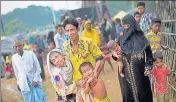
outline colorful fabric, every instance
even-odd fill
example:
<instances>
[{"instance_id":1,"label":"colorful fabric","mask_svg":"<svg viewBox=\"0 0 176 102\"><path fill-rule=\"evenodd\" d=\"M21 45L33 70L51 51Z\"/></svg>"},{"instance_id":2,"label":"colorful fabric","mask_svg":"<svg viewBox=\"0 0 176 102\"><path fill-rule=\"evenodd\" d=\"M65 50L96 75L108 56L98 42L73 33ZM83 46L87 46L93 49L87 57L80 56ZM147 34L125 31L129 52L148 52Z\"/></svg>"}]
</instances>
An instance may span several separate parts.
<instances>
[{"instance_id":1,"label":"colorful fabric","mask_svg":"<svg viewBox=\"0 0 176 102\"><path fill-rule=\"evenodd\" d=\"M153 31L150 31L149 34L148 32L146 36L150 43L151 49L152 49L152 53L161 52L161 43L160 45L161 39L161 34L159 31L156 35Z\"/></svg>"},{"instance_id":2,"label":"colorful fabric","mask_svg":"<svg viewBox=\"0 0 176 102\"><path fill-rule=\"evenodd\" d=\"M5 71L10 73L13 74L14 72L12 67L6 65L5 70Z\"/></svg>"},{"instance_id":3,"label":"colorful fabric","mask_svg":"<svg viewBox=\"0 0 176 102\"><path fill-rule=\"evenodd\" d=\"M72 83L72 65L69 60L69 58L65 55L64 51L63 53L60 49L54 49L48 53L47 58L48 71L51 77L51 81L57 93L63 97L61 98L66 100L66 95L73 93L73 90L74 92L76 86L75 83ZM66 67L57 67L52 64L49 59L50 55L52 52L56 52L60 53L65 57Z\"/></svg>"},{"instance_id":4,"label":"colorful fabric","mask_svg":"<svg viewBox=\"0 0 176 102\"><path fill-rule=\"evenodd\" d=\"M155 16L150 13L146 13L141 16L140 25L141 28L145 35L146 34L150 31L150 29L152 24L152 20L154 17Z\"/></svg>"},{"instance_id":5,"label":"colorful fabric","mask_svg":"<svg viewBox=\"0 0 176 102\"><path fill-rule=\"evenodd\" d=\"M22 95L23 95L24 102L46 102L46 95L42 89L39 83L37 84L39 85L35 87L33 86L32 85L28 78L27 77L27 82L29 86L30 90L31 91L22 91Z\"/></svg>"},{"instance_id":6,"label":"colorful fabric","mask_svg":"<svg viewBox=\"0 0 176 102\"><path fill-rule=\"evenodd\" d=\"M90 62L93 66L94 68L95 66L96 58L98 58L103 55L101 51L96 44L89 39L84 37L79 37L78 45L78 49L76 50L74 50L70 42L70 40L64 43L64 48L73 66L73 79L71 80L76 81L82 78L82 76L80 72L79 71L79 66L84 62Z\"/></svg>"},{"instance_id":7,"label":"colorful fabric","mask_svg":"<svg viewBox=\"0 0 176 102\"><path fill-rule=\"evenodd\" d=\"M103 99L99 99L94 97L94 98L93 102L110 102L110 100L108 96L105 96L107 97Z\"/></svg>"},{"instance_id":8,"label":"colorful fabric","mask_svg":"<svg viewBox=\"0 0 176 102\"><path fill-rule=\"evenodd\" d=\"M168 84L167 77L170 72L169 68L167 66L163 66L165 67L161 69L156 67L155 65L152 70L152 74L154 77L155 84L156 88L156 93L159 95L168 93Z\"/></svg>"},{"instance_id":9,"label":"colorful fabric","mask_svg":"<svg viewBox=\"0 0 176 102\"><path fill-rule=\"evenodd\" d=\"M6 56L6 63L11 63L11 58L10 60L9 56Z\"/></svg>"},{"instance_id":10,"label":"colorful fabric","mask_svg":"<svg viewBox=\"0 0 176 102\"><path fill-rule=\"evenodd\" d=\"M110 60L110 56L108 51L103 51L103 53L105 57L106 60Z\"/></svg>"},{"instance_id":11,"label":"colorful fabric","mask_svg":"<svg viewBox=\"0 0 176 102\"><path fill-rule=\"evenodd\" d=\"M24 48L25 50L29 50L29 46L25 43L24 44Z\"/></svg>"},{"instance_id":12,"label":"colorful fabric","mask_svg":"<svg viewBox=\"0 0 176 102\"><path fill-rule=\"evenodd\" d=\"M91 26L91 32L86 29L86 25L89 24L90 21L86 21L84 25L85 30L84 28L83 33L83 35L81 36L86 37L92 39L93 43L97 44L98 46L100 43L100 39L98 35L99 35L97 31Z\"/></svg>"},{"instance_id":13,"label":"colorful fabric","mask_svg":"<svg viewBox=\"0 0 176 102\"><path fill-rule=\"evenodd\" d=\"M163 94L161 95L157 95L157 102L169 102L169 95L167 94Z\"/></svg>"}]
</instances>

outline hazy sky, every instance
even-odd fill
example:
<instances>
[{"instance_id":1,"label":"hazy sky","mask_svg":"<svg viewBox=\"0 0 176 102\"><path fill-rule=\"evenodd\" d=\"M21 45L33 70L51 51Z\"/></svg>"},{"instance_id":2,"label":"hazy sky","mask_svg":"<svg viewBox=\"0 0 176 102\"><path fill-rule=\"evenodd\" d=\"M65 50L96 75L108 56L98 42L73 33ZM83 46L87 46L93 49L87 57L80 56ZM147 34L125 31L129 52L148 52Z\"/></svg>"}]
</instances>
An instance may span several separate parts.
<instances>
[{"instance_id":1,"label":"hazy sky","mask_svg":"<svg viewBox=\"0 0 176 102\"><path fill-rule=\"evenodd\" d=\"M35 5L40 6L38 5L43 6L50 6L50 8L53 3L53 7L55 10L64 9L76 9L81 7L81 1L1 1L1 14L5 14L12 11L16 8L26 8L30 5Z\"/></svg>"}]
</instances>

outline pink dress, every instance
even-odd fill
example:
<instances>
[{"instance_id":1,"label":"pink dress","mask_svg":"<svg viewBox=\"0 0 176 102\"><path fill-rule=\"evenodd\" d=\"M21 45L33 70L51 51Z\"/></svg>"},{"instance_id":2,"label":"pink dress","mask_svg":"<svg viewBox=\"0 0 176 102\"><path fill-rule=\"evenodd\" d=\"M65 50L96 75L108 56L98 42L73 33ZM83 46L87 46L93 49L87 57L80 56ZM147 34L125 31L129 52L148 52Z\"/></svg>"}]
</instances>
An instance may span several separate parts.
<instances>
[{"instance_id":1,"label":"pink dress","mask_svg":"<svg viewBox=\"0 0 176 102\"><path fill-rule=\"evenodd\" d=\"M168 93L168 84L167 77L170 73L170 71L168 67L167 66L163 66L165 67L161 69L156 67L155 65L152 70L152 75L153 75L156 87L156 93L159 95Z\"/></svg>"}]
</instances>

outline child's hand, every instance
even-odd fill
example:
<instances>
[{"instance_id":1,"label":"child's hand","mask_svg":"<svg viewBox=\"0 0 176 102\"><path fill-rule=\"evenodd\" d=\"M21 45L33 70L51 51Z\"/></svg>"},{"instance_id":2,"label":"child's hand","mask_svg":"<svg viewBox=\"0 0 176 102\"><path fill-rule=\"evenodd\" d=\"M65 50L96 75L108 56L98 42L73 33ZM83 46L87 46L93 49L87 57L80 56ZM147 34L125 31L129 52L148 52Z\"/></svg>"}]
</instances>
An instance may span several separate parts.
<instances>
[{"instance_id":1,"label":"child's hand","mask_svg":"<svg viewBox=\"0 0 176 102\"><path fill-rule=\"evenodd\" d=\"M115 52L117 51L112 51L113 56L117 58L118 60L121 56L119 51Z\"/></svg>"},{"instance_id":2,"label":"child's hand","mask_svg":"<svg viewBox=\"0 0 176 102\"><path fill-rule=\"evenodd\" d=\"M146 75L148 75L152 73L148 70L147 70L143 73Z\"/></svg>"},{"instance_id":3,"label":"child's hand","mask_svg":"<svg viewBox=\"0 0 176 102\"><path fill-rule=\"evenodd\" d=\"M93 81L94 76L93 78L93 76L89 78L87 82L88 84Z\"/></svg>"}]
</instances>

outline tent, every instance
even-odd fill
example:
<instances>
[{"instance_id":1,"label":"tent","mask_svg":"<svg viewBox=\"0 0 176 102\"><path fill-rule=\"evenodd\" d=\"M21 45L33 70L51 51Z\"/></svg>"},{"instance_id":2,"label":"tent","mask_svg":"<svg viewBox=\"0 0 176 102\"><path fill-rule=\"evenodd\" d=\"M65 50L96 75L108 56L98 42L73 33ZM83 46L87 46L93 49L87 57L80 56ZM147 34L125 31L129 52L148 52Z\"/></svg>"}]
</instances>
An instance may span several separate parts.
<instances>
[{"instance_id":1,"label":"tent","mask_svg":"<svg viewBox=\"0 0 176 102\"><path fill-rule=\"evenodd\" d=\"M85 19L85 16L87 16L87 18L94 22L95 21L99 20L98 19L98 15L96 9L96 7L86 7L88 8L83 8L72 10L67 11L63 17L62 16L61 21L66 17L71 17L75 18L79 17L83 19Z\"/></svg>"},{"instance_id":2,"label":"tent","mask_svg":"<svg viewBox=\"0 0 176 102\"><path fill-rule=\"evenodd\" d=\"M118 18L122 19L127 13L123 11L121 11L117 13L113 18L114 22L116 18Z\"/></svg>"}]
</instances>

